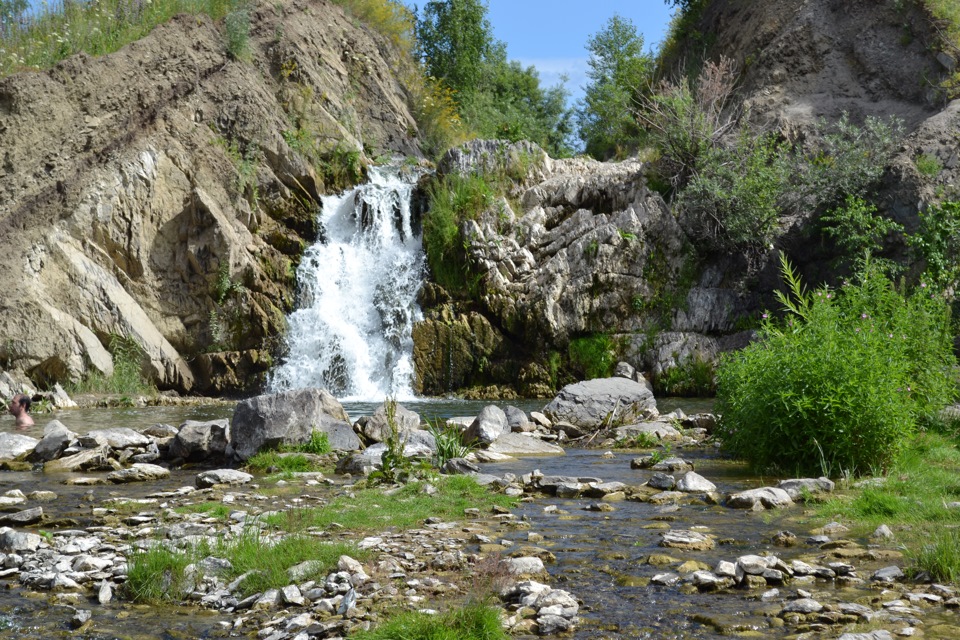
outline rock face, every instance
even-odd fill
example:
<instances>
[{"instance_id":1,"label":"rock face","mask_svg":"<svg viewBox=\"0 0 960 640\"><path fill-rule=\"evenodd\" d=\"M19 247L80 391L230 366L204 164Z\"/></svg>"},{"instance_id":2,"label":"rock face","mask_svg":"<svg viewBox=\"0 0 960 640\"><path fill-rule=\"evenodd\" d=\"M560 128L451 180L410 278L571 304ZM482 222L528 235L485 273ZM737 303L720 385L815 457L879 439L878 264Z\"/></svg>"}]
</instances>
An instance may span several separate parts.
<instances>
[{"instance_id":1,"label":"rock face","mask_svg":"<svg viewBox=\"0 0 960 640\"><path fill-rule=\"evenodd\" d=\"M293 303L293 269L306 243L316 238L319 195L341 187L325 183L309 157L287 144L294 122L309 120L316 129L302 132L312 137L322 130L329 145L318 149L317 167L335 149L364 153L419 155L415 122L407 106L408 95L394 72L400 55L389 41L345 15L340 6L327 0L281 1L252 9L248 63L229 58L221 25L204 16L180 16L118 52L98 58L76 54L48 71L22 73L0 80L0 242L5 248L0 258L6 294L0 304L0 359L42 384L76 378L91 370L112 373L111 335L138 345L143 373L163 388L222 392L257 389L272 361L270 350Z\"/></svg>"},{"instance_id":2,"label":"rock face","mask_svg":"<svg viewBox=\"0 0 960 640\"><path fill-rule=\"evenodd\" d=\"M629 379L617 377L591 380L570 385L563 388L554 400L545 407L543 413L554 422L562 420L570 422L578 426L595 430L604 427L636 422L657 415L656 403L652 393L646 386Z\"/></svg>"},{"instance_id":3,"label":"rock face","mask_svg":"<svg viewBox=\"0 0 960 640\"><path fill-rule=\"evenodd\" d=\"M259 396L242 402L237 405L231 422L233 455L244 461L262 449L274 449L284 444L293 445L306 443L314 430L326 432L333 449L349 451L359 449L360 443L349 424L349 418L338 401L325 390L312 388Z\"/></svg>"}]
</instances>

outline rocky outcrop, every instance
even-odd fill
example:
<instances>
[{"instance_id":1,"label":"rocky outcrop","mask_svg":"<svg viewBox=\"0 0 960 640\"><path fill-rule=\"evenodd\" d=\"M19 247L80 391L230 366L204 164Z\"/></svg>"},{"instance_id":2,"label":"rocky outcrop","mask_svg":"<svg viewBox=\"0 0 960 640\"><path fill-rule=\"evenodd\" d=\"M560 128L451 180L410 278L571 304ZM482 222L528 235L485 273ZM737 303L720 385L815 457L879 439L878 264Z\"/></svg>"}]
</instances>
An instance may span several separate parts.
<instances>
[{"instance_id":1,"label":"rocky outcrop","mask_svg":"<svg viewBox=\"0 0 960 640\"><path fill-rule=\"evenodd\" d=\"M544 414L554 422L564 420L582 428L595 431L601 428L633 423L645 419L656 417L658 413L653 395L646 386L625 378L604 378L577 383L563 388L555 399L544 408Z\"/></svg>"},{"instance_id":2,"label":"rocky outcrop","mask_svg":"<svg viewBox=\"0 0 960 640\"><path fill-rule=\"evenodd\" d=\"M5 294L0 304L0 362L42 384L78 378L89 371L112 373L111 336L120 336L137 346L143 373L162 388L223 393L255 390L264 378L293 300L293 271L306 242L316 239L319 196L330 188L303 149L289 144L302 130L308 137L323 132L324 145L317 153L390 154L419 155L407 93L395 72L402 57L386 39L344 14L340 6L325 0L283 0L251 9L250 62L233 60L226 51L224 27L204 17L180 16L118 52L98 58L77 54L47 71L17 74L0 81L0 239L5 249L0 255Z\"/></svg>"}]
</instances>

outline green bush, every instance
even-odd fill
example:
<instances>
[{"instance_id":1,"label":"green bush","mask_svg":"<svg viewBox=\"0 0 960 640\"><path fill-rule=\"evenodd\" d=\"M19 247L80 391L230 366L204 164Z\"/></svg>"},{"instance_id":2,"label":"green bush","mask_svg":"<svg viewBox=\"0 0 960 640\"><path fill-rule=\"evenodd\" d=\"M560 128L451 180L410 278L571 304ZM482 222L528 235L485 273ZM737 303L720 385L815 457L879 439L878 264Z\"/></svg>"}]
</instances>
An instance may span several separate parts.
<instances>
[{"instance_id":1,"label":"green bush","mask_svg":"<svg viewBox=\"0 0 960 640\"><path fill-rule=\"evenodd\" d=\"M494 189L484 177L472 174L468 175L451 174L438 181L434 181L429 188L429 208L423 218L423 243L428 263L435 281L452 293L469 293L471 286L469 269L466 259L465 247L467 240L461 235L461 224L467 220L477 220L482 212L493 204Z\"/></svg>"},{"instance_id":2,"label":"green bush","mask_svg":"<svg viewBox=\"0 0 960 640\"><path fill-rule=\"evenodd\" d=\"M907 238L907 242L914 254L915 259L921 260L926 268L924 276L934 288L946 290L955 290L960 282L960 202L948 201L919 212L920 225L916 232Z\"/></svg>"},{"instance_id":3,"label":"green bush","mask_svg":"<svg viewBox=\"0 0 960 640\"><path fill-rule=\"evenodd\" d=\"M250 24L250 12L246 6L240 5L225 16L225 26L227 37L227 51L236 60L246 62L251 61L251 52L249 44Z\"/></svg>"},{"instance_id":4,"label":"green bush","mask_svg":"<svg viewBox=\"0 0 960 640\"><path fill-rule=\"evenodd\" d=\"M951 368L955 365L949 323L949 312L941 298L922 289L909 296L898 291L871 263L866 263L859 283L844 285L838 292L826 288L806 293L784 257L783 271L791 296L779 295L787 313L783 322L767 321L760 329L756 343L722 360L718 372L717 412L722 416L719 431L726 450L747 460L755 469L805 473L864 473L889 468L922 417L936 412L952 398Z\"/></svg>"},{"instance_id":5,"label":"green bush","mask_svg":"<svg viewBox=\"0 0 960 640\"><path fill-rule=\"evenodd\" d=\"M863 256L873 254L881 251L888 236L903 231L903 227L892 220L877 215L875 206L856 196L848 196L844 205L831 210L820 219L825 226L824 233L833 238L848 260L859 263ZM891 260L877 263L889 272L895 268Z\"/></svg>"},{"instance_id":6,"label":"green bush","mask_svg":"<svg viewBox=\"0 0 960 640\"><path fill-rule=\"evenodd\" d=\"M596 334L582 337L571 340L568 349L570 363L586 379L606 377L611 374L616 363L615 346L609 335L605 334Z\"/></svg>"}]
</instances>

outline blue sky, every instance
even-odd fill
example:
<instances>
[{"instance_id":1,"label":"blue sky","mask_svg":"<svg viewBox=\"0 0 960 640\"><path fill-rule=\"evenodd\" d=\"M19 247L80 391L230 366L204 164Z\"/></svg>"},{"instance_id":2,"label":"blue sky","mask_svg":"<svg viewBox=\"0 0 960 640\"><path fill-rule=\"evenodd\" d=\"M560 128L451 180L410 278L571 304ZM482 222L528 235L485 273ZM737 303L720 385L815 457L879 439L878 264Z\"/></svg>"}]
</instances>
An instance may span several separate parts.
<instances>
[{"instance_id":1,"label":"blue sky","mask_svg":"<svg viewBox=\"0 0 960 640\"><path fill-rule=\"evenodd\" d=\"M587 62L589 55L586 46L588 39L600 30L614 14L630 19L644 38L646 48L655 47L664 37L673 10L662 0L488 0L488 15L495 37L507 44L509 58L538 68L543 86L550 86L559 83L561 74L565 73L570 77L566 85L573 101L582 96L582 86L587 83Z\"/></svg>"}]
</instances>

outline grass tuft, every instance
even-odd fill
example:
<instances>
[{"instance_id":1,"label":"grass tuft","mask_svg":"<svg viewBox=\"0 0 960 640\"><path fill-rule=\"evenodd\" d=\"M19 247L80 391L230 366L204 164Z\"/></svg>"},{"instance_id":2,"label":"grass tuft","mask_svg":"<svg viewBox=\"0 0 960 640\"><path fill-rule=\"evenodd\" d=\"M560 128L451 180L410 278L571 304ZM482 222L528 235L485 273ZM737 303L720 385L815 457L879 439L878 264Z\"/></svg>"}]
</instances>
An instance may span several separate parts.
<instances>
[{"instance_id":1,"label":"grass tuft","mask_svg":"<svg viewBox=\"0 0 960 640\"><path fill-rule=\"evenodd\" d=\"M418 612L403 612L371 631L363 632L354 637L358 640L467 640L505 640L509 637L502 629L498 608L480 603L469 603L463 607L440 615L434 615Z\"/></svg>"}]
</instances>

